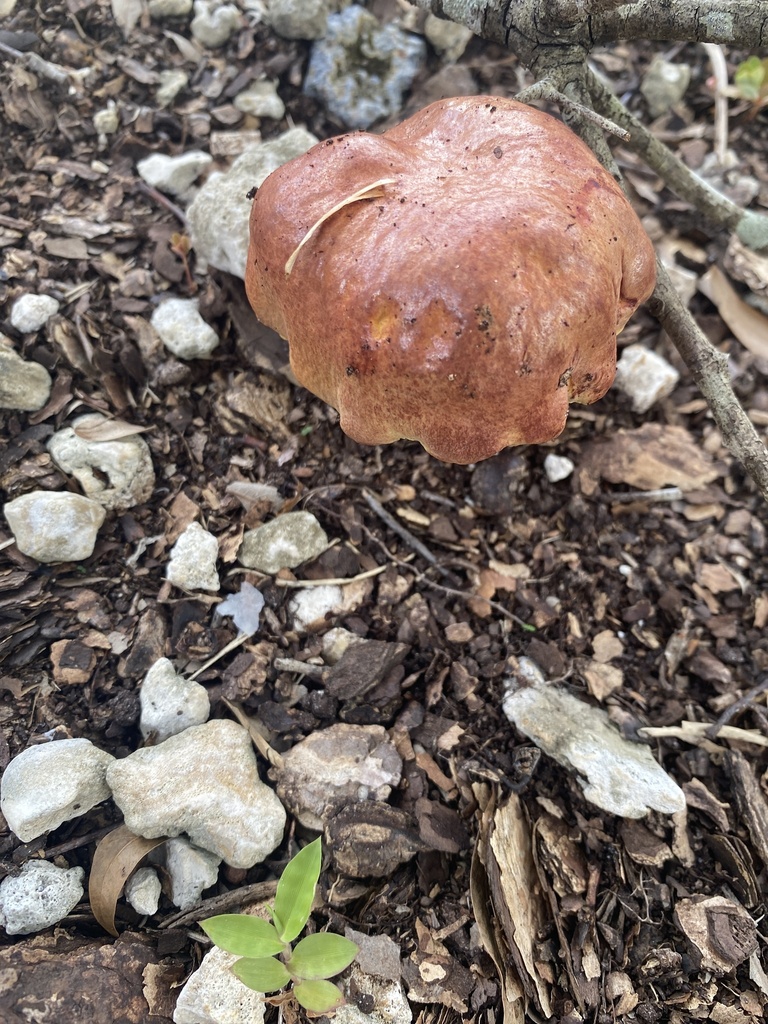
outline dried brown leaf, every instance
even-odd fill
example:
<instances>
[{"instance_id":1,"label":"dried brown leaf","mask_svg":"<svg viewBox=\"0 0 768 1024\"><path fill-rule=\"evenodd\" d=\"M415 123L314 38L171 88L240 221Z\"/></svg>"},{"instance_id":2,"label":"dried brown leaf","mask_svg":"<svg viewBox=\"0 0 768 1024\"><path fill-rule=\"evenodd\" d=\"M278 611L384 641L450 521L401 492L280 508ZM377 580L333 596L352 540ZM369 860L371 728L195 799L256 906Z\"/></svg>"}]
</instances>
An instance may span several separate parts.
<instances>
[{"instance_id":1,"label":"dried brown leaf","mask_svg":"<svg viewBox=\"0 0 768 1024\"><path fill-rule=\"evenodd\" d=\"M699 290L714 303L720 315L739 342L752 353L764 359L768 359L768 317L752 307L742 300L727 278L717 266L713 265L699 280Z\"/></svg>"},{"instance_id":2,"label":"dried brown leaf","mask_svg":"<svg viewBox=\"0 0 768 1024\"><path fill-rule=\"evenodd\" d=\"M75 435L86 441L104 442L118 440L130 436L146 432L148 428L116 419L114 420L105 420L91 426L78 426L73 428Z\"/></svg>"},{"instance_id":3,"label":"dried brown leaf","mask_svg":"<svg viewBox=\"0 0 768 1024\"><path fill-rule=\"evenodd\" d=\"M148 839L136 835L122 824L102 839L95 850L89 881L89 900L94 917L103 928L114 936L118 935L114 920L117 901L129 876L148 853L166 841L167 837Z\"/></svg>"}]
</instances>

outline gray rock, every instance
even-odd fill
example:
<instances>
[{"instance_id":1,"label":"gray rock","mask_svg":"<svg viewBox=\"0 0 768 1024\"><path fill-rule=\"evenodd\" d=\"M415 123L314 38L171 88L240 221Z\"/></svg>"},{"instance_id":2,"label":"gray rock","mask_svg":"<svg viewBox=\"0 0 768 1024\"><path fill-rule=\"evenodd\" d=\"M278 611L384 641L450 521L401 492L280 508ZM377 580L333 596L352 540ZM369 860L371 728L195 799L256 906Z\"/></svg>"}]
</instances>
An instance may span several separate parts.
<instances>
[{"instance_id":1,"label":"gray rock","mask_svg":"<svg viewBox=\"0 0 768 1024\"><path fill-rule=\"evenodd\" d=\"M155 95L156 104L162 108L170 107L178 94L188 85L189 77L187 73L181 69L166 69L159 72L159 83Z\"/></svg>"},{"instance_id":2,"label":"gray rock","mask_svg":"<svg viewBox=\"0 0 768 1024\"><path fill-rule=\"evenodd\" d=\"M199 968L190 976L179 995L173 1015L174 1024L263 1024L265 1009L264 995L246 987L234 974L231 969L238 957L214 946L204 957Z\"/></svg>"},{"instance_id":3,"label":"gray rock","mask_svg":"<svg viewBox=\"0 0 768 1024\"><path fill-rule=\"evenodd\" d=\"M672 62L657 56L652 60L640 86L640 91L646 100L652 118L657 118L668 112L670 108L682 100L688 88L691 78L691 69L689 65L678 61Z\"/></svg>"},{"instance_id":4,"label":"gray rock","mask_svg":"<svg viewBox=\"0 0 768 1024\"><path fill-rule=\"evenodd\" d=\"M272 140L252 146L240 155L228 172L211 174L202 186L187 210L197 260L244 279L249 239L249 218L251 202L246 196L252 188L260 186L270 173L289 160L304 153L318 142L317 138L302 128L293 128Z\"/></svg>"},{"instance_id":5,"label":"gray rock","mask_svg":"<svg viewBox=\"0 0 768 1024\"><path fill-rule=\"evenodd\" d=\"M71 426L56 432L49 441L47 447L52 459L61 470L77 479L86 496L98 502L106 508L122 511L146 501L152 493L156 481L149 447L144 439L136 434L112 440L91 440L78 436L75 429L92 430L108 426L109 419L98 412L78 417Z\"/></svg>"},{"instance_id":6,"label":"gray rock","mask_svg":"<svg viewBox=\"0 0 768 1024\"><path fill-rule=\"evenodd\" d=\"M0 926L4 927L9 935L34 933L51 926L66 917L82 898L84 891L83 887L84 869L80 867L65 869L43 860L30 860L25 863L17 876L8 875L0 884Z\"/></svg>"},{"instance_id":7,"label":"gray rock","mask_svg":"<svg viewBox=\"0 0 768 1024\"><path fill-rule=\"evenodd\" d=\"M126 900L137 913L143 916L152 916L157 913L162 889L161 882L156 870L151 867L140 867L131 875L126 884L124 892Z\"/></svg>"},{"instance_id":8,"label":"gray rock","mask_svg":"<svg viewBox=\"0 0 768 1024\"><path fill-rule=\"evenodd\" d=\"M672 393L679 381L679 373L666 359L640 344L626 346L622 353L617 365L615 385L631 399L633 411L642 414L646 412L655 404Z\"/></svg>"},{"instance_id":9,"label":"gray rock","mask_svg":"<svg viewBox=\"0 0 768 1024\"><path fill-rule=\"evenodd\" d=\"M382 977L380 971L367 972L355 961L340 983L349 1001L337 1010L334 1016L334 1024L409 1024L414 1018L401 980ZM363 1013L352 999L362 994L370 996L373 1000L373 1010L369 1013ZM346 936L359 943L364 941L369 937L362 935L358 939L349 929ZM397 965L399 969L399 948L395 946Z\"/></svg>"},{"instance_id":10,"label":"gray rock","mask_svg":"<svg viewBox=\"0 0 768 1024\"><path fill-rule=\"evenodd\" d=\"M163 301L154 312L151 318L151 323L166 348L179 358L187 360L208 358L219 343L218 335L199 313L197 300L174 297Z\"/></svg>"},{"instance_id":11,"label":"gray rock","mask_svg":"<svg viewBox=\"0 0 768 1024\"><path fill-rule=\"evenodd\" d=\"M137 170L140 176L147 184L164 192L177 196L182 196L187 193L197 178L212 161L210 154L193 150L174 156L155 153L137 163Z\"/></svg>"},{"instance_id":12,"label":"gray rock","mask_svg":"<svg viewBox=\"0 0 768 1024\"><path fill-rule=\"evenodd\" d=\"M427 56L423 39L403 31L392 22L382 26L374 16L354 3L340 13L328 16L326 36L314 43L304 83L304 92L323 103L330 114L351 128L365 129L376 121L400 112L403 93L409 88Z\"/></svg>"},{"instance_id":13,"label":"gray rock","mask_svg":"<svg viewBox=\"0 0 768 1024\"><path fill-rule=\"evenodd\" d=\"M587 799L609 813L628 818L642 818L651 810L671 815L685 808L684 793L655 760L650 747L625 740L610 722L605 711L587 704L562 688L546 683L534 663L521 657L520 668L526 684L521 686L513 679L507 680L507 691L501 704L507 718L542 750L567 769L575 773Z\"/></svg>"},{"instance_id":14,"label":"gray rock","mask_svg":"<svg viewBox=\"0 0 768 1024\"><path fill-rule=\"evenodd\" d=\"M196 846L183 837L171 838L165 845L165 865L170 881L170 898L174 905L184 912L200 903L203 891L216 884L219 872L220 857Z\"/></svg>"},{"instance_id":15,"label":"gray rock","mask_svg":"<svg viewBox=\"0 0 768 1024\"><path fill-rule=\"evenodd\" d=\"M201 590L216 592L221 588L216 566L218 555L218 541L199 524L192 522L180 536L171 550L170 557L166 572L167 579L173 584L189 592Z\"/></svg>"},{"instance_id":16,"label":"gray rock","mask_svg":"<svg viewBox=\"0 0 768 1024\"><path fill-rule=\"evenodd\" d=\"M140 703L141 707L140 730L145 739L153 734L159 743L189 728L207 722L210 712L210 703L207 691L202 685L177 674L169 659L161 658L153 664L145 677L140 690Z\"/></svg>"},{"instance_id":17,"label":"gray rock","mask_svg":"<svg viewBox=\"0 0 768 1024\"><path fill-rule=\"evenodd\" d=\"M286 513L255 529L246 531L238 555L238 561L246 567L271 575L283 568L293 568L322 554L328 547L328 537L313 514L305 511L296 511Z\"/></svg>"},{"instance_id":18,"label":"gray rock","mask_svg":"<svg viewBox=\"0 0 768 1024\"><path fill-rule=\"evenodd\" d=\"M3 337L0 335L0 408L25 411L37 411L45 405L50 395L52 382L48 371L40 364L25 360L10 348L3 344Z\"/></svg>"},{"instance_id":19,"label":"gray rock","mask_svg":"<svg viewBox=\"0 0 768 1024\"><path fill-rule=\"evenodd\" d=\"M0 807L9 827L24 843L31 842L65 822L84 814L111 795L106 782L106 771L115 758L83 738L70 738L29 747L12 759L4 771L0 785Z\"/></svg>"},{"instance_id":20,"label":"gray rock","mask_svg":"<svg viewBox=\"0 0 768 1024\"><path fill-rule=\"evenodd\" d=\"M67 492L32 491L17 498L6 504L3 510L19 550L40 562L50 564L84 560L92 555L98 531L105 518L105 509L101 504L88 498Z\"/></svg>"},{"instance_id":21,"label":"gray rock","mask_svg":"<svg viewBox=\"0 0 768 1024\"><path fill-rule=\"evenodd\" d=\"M194 38L203 45L210 48L218 48L224 45L243 23L239 9L232 4L222 4L220 0L195 0L194 5L195 14L191 24L191 31Z\"/></svg>"},{"instance_id":22,"label":"gray rock","mask_svg":"<svg viewBox=\"0 0 768 1024\"><path fill-rule=\"evenodd\" d=\"M277 92L277 82L263 80L254 82L234 98L233 105L242 112L258 117L264 117L279 120L285 115L285 107Z\"/></svg>"},{"instance_id":23,"label":"gray rock","mask_svg":"<svg viewBox=\"0 0 768 1024\"><path fill-rule=\"evenodd\" d=\"M288 39L314 40L322 37L325 33L330 7L328 0L269 0L268 21L276 33Z\"/></svg>"},{"instance_id":24,"label":"gray rock","mask_svg":"<svg viewBox=\"0 0 768 1024\"><path fill-rule=\"evenodd\" d=\"M126 825L135 833L150 838L186 834L194 844L215 854L233 867L248 868L261 861L281 843L286 819L285 811L274 792L260 781L255 757L247 731L231 720L216 720L188 729L157 746L143 748L112 764L106 774L114 800L123 813Z\"/></svg>"},{"instance_id":25,"label":"gray rock","mask_svg":"<svg viewBox=\"0 0 768 1024\"><path fill-rule=\"evenodd\" d=\"M34 333L41 329L53 315L59 311L59 302L53 297L46 295L25 294L19 297L13 304L10 315L10 321L13 327L22 333Z\"/></svg>"},{"instance_id":26,"label":"gray rock","mask_svg":"<svg viewBox=\"0 0 768 1024\"><path fill-rule=\"evenodd\" d=\"M284 753L282 766L273 770L278 796L305 827L321 832L329 817L339 806L362 800L386 800L401 778L402 760L383 727L377 725L365 726L338 724L312 734Z\"/></svg>"}]
</instances>

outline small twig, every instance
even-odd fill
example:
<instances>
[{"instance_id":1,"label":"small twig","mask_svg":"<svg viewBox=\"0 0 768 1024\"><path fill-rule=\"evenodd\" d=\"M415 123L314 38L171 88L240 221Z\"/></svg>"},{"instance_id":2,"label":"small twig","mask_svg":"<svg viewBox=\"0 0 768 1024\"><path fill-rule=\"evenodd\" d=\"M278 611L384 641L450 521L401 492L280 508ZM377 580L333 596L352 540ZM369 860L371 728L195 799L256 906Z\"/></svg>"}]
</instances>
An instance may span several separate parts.
<instances>
[{"instance_id":1,"label":"small twig","mask_svg":"<svg viewBox=\"0 0 768 1024\"><path fill-rule=\"evenodd\" d=\"M32 72L40 75L61 86L66 86L70 84L72 75L78 73L44 59L34 52L24 53L5 43L0 42L0 52L13 59Z\"/></svg>"},{"instance_id":2,"label":"small twig","mask_svg":"<svg viewBox=\"0 0 768 1024\"><path fill-rule=\"evenodd\" d=\"M669 487L659 489L644 491L640 490L608 495L603 495L603 499L612 503L616 502L647 501L673 501L682 499L684 495L683 491L678 487Z\"/></svg>"},{"instance_id":3,"label":"small twig","mask_svg":"<svg viewBox=\"0 0 768 1024\"><path fill-rule=\"evenodd\" d=\"M193 673L187 677L190 680L195 680L198 676L209 668L227 654L234 650L251 638L252 634L248 633L242 633L237 636L209 659Z\"/></svg>"},{"instance_id":4,"label":"small twig","mask_svg":"<svg viewBox=\"0 0 768 1024\"><path fill-rule=\"evenodd\" d=\"M727 708L723 712L717 720L707 731L707 737L714 740L728 722L740 712L747 709L756 698L768 690L768 674L761 681L745 693Z\"/></svg>"},{"instance_id":5,"label":"small twig","mask_svg":"<svg viewBox=\"0 0 768 1024\"><path fill-rule=\"evenodd\" d=\"M590 107L571 99L546 80L542 80L527 87L514 97L517 101L528 104L538 100L552 103L558 106L565 112L587 121L601 129L605 133L613 135L624 141L629 141L630 133L610 119L599 114Z\"/></svg>"},{"instance_id":6,"label":"small twig","mask_svg":"<svg viewBox=\"0 0 768 1024\"><path fill-rule=\"evenodd\" d=\"M278 578L273 579L274 585L280 587L301 589L328 585L341 586L372 578L386 571L387 566L383 565L360 573L352 577L338 578L328 578L313 580L285 580Z\"/></svg>"},{"instance_id":7,"label":"small twig","mask_svg":"<svg viewBox=\"0 0 768 1024\"><path fill-rule=\"evenodd\" d=\"M711 723L683 721L679 726L643 727L637 730L639 736L649 738L677 738L689 743L696 744L703 742L710 742L708 738L709 731L712 727ZM751 743L760 746L768 747L768 738L755 730L747 730L725 724L719 731L719 739Z\"/></svg>"},{"instance_id":8,"label":"small twig","mask_svg":"<svg viewBox=\"0 0 768 1024\"><path fill-rule=\"evenodd\" d=\"M185 926L217 914L225 913L237 907L260 903L274 899L277 887L277 881L264 881L241 887L228 892L205 899L190 910L174 913L163 920L157 927L161 930Z\"/></svg>"},{"instance_id":9,"label":"small twig","mask_svg":"<svg viewBox=\"0 0 768 1024\"><path fill-rule=\"evenodd\" d=\"M306 663L294 658L275 658L272 663L274 668L279 671L284 671L306 675L314 679L322 680L325 676L328 670L327 666L311 664Z\"/></svg>"},{"instance_id":10,"label":"small twig","mask_svg":"<svg viewBox=\"0 0 768 1024\"><path fill-rule=\"evenodd\" d=\"M237 719L240 724L247 730L252 741L264 758L274 767L282 768L283 764L282 756L271 747L255 726L255 721L246 714L238 705L222 696L222 701Z\"/></svg>"},{"instance_id":11,"label":"small twig","mask_svg":"<svg viewBox=\"0 0 768 1024\"><path fill-rule=\"evenodd\" d=\"M535 632L535 627L526 622L499 603L477 594L452 588L428 579L423 573L416 573L416 581L443 593L460 599L467 602L474 599L484 601L496 612L519 626L527 632ZM404 566L412 571L417 572L412 566Z\"/></svg>"},{"instance_id":12,"label":"small twig","mask_svg":"<svg viewBox=\"0 0 768 1024\"><path fill-rule=\"evenodd\" d=\"M436 556L408 530L395 519L367 489L363 489L362 494L369 507L385 524L443 576L454 582L459 582L453 573L438 564Z\"/></svg>"},{"instance_id":13,"label":"small twig","mask_svg":"<svg viewBox=\"0 0 768 1024\"><path fill-rule=\"evenodd\" d=\"M728 85L728 68L722 46L712 43L704 43L703 45L711 63L715 85L714 138L714 149L717 160L721 167L725 166L728 146L728 120L729 116L727 91Z\"/></svg>"},{"instance_id":14,"label":"small twig","mask_svg":"<svg viewBox=\"0 0 768 1024\"><path fill-rule=\"evenodd\" d=\"M143 181L139 180L135 183L135 188L157 203L170 211L179 221L184 227L186 232L189 228L189 223L183 210L175 204L162 193L158 190Z\"/></svg>"}]
</instances>

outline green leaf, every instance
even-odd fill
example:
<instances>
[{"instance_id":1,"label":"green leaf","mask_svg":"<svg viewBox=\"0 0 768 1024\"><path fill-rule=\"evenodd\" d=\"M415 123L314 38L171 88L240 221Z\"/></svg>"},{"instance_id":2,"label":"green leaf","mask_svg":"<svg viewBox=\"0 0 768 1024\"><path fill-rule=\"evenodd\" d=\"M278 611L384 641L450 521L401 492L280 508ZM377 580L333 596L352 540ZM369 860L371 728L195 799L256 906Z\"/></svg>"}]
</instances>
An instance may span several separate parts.
<instances>
[{"instance_id":1,"label":"green leaf","mask_svg":"<svg viewBox=\"0 0 768 1024\"><path fill-rule=\"evenodd\" d=\"M343 936L332 933L318 933L306 937L299 942L294 949L291 958L285 963L292 976L304 980L313 980L330 978L338 974L351 964L360 949L356 944Z\"/></svg>"},{"instance_id":2,"label":"green leaf","mask_svg":"<svg viewBox=\"0 0 768 1024\"><path fill-rule=\"evenodd\" d=\"M742 97L753 102L760 99L765 90L768 76L768 62L753 55L738 66L734 76L735 83Z\"/></svg>"},{"instance_id":3,"label":"green leaf","mask_svg":"<svg viewBox=\"0 0 768 1024\"><path fill-rule=\"evenodd\" d=\"M243 958L235 962L232 968L233 973L249 988L256 991L266 993L283 988L290 980L290 975L284 964L273 957L264 957L262 958Z\"/></svg>"},{"instance_id":4,"label":"green leaf","mask_svg":"<svg viewBox=\"0 0 768 1024\"><path fill-rule=\"evenodd\" d=\"M345 1001L343 994L339 988L331 982L322 980L306 981L294 986L293 991L298 1002L304 1009L317 1013L326 1013L341 1006Z\"/></svg>"},{"instance_id":5,"label":"green leaf","mask_svg":"<svg viewBox=\"0 0 768 1024\"><path fill-rule=\"evenodd\" d=\"M290 942L297 937L306 924L310 914L316 886L321 868L321 839L319 838L303 848L287 865L278 883L274 905L273 918L280 938L285 942Z\"/></svg>"},{"instance_id":6,"label":"green leaf","mask_svg":"<svg viewBox=\"0 0 768 1024\"><path fill-rule=\"evenodd\" d=\"M201 922L201 927L216 945L228 952L240 956L262 958L284 951L285 944L279 937L273 925L262 919L246 914L226 914L213 917Z\"/></svg>"}]
</instances>

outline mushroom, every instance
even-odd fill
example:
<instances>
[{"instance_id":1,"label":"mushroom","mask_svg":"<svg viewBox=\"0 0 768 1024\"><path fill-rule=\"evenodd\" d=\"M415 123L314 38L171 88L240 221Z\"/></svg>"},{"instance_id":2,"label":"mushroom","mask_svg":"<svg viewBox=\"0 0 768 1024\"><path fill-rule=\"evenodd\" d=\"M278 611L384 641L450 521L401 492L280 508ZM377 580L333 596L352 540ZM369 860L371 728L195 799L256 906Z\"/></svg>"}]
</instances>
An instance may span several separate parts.
<instances>
[{"instance_id":1,"label":"mushroom","mask_svg":"<svg viewBox=\"0 0 768 1024\"><path fill-rule=\"evenodd\" d=\"M563 431L570 401L589 405L603 396L614 380L617 334L655 285L654 249L625 195L586 145L556 118L509 99L475 95L436 102L381 135L357 132L326 140L273 172L256 192L252 208L246 280L247 295L258 317L289 341L291 366L299 382L339 411L342 430L361 444L382 444L402 438L417 440L439 460L464 464L488 458L507 446L551 441Z\"/></svg>"}]
</instances>

